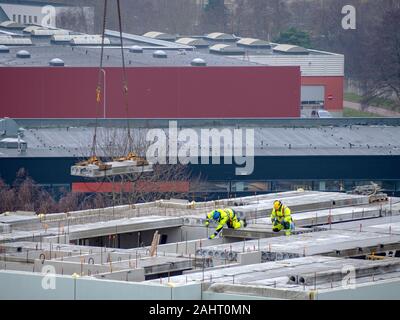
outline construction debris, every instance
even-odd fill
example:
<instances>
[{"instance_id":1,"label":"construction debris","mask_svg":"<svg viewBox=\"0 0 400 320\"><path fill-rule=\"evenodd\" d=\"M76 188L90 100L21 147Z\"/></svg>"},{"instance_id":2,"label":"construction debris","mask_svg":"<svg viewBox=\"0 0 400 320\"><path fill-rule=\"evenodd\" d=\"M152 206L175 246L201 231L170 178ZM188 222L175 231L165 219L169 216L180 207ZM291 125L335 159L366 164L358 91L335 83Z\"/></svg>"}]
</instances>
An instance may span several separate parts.
<instances>
[{"instance_id":1,"label":"construction debris","mask_svg":"<svg viewBox=\"0 0 400 320\"><path fill-rule=\"evenodd\" d=\"M368 185L358 186L349 194L365 195L369 197L369 202L372 203L377 202L388 201L388 195L385 193L381 192L381 187L377 184L373 182L370 182L372 183Z\"/></svg>"}]
</instances>

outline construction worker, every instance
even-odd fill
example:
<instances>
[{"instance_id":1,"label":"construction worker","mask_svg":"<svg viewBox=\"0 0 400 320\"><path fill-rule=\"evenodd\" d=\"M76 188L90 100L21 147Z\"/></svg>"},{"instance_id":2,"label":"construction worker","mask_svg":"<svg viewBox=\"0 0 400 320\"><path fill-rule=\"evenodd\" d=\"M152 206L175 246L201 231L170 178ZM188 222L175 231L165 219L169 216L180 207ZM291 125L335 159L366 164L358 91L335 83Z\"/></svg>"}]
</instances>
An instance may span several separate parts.
<instances>
[{"instance_id":1,"label":"construction worker","mask_svg":"<svg viewBox=\"0 0 400 320\"><path fill-rule=\"evenodd\" d=\"M273 230L274 232L278 232L285 229L285 233L288 237L294 229L294 224L293 220L291 216L291 211L288 207L283 205L283 203L279 200L275 200L277 201L274 201L273 207L271 215L271 221L273 226Z\"/></svg>"},{"instance_id":2,"label":"construction worker","mask_svg":"<svg viewBox=\"0 0 400 320\"><path fill-rule=\"evenodd\" d=\"M237 229L248 226L247 225L246 219L240 220L235 213L233 209L217 209L207 214L206 223L207 228L212 220L218 222L218 225L214 233L208 239L214 239L218 235L226 224L229 228Z\"/></svg>"}]
</instances>

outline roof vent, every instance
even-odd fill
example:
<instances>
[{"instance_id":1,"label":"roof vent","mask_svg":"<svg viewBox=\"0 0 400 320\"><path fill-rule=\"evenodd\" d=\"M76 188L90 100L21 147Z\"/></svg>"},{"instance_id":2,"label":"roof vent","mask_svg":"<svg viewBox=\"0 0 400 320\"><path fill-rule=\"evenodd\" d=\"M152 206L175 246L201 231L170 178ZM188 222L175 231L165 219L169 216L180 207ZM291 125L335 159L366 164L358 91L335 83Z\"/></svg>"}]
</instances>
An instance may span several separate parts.
<instances>
[{"instance_id":1,"label":"roof vent","mask_svg":"<svg viewBox=\"0 0 400 320\"><path fill-rule=\"evenodd\" d=\"M133 47L132 45L129 49L129 52L134 53L143 53L143 48L139 46L135 45Z\"/></svg>"},{"instance_id":2,"label":"roof vent","mask_svg":"<svg viewBox=\"0 0 400 320\"><path fill-rule=\"evenodd\" d=\"M206 61L200 58L196 58L192 60L191 63L192 66L207 66L207 65Z\"/></svg>"},{"instance_id":3,"label":"roof vent","mask_svg":"<svg viewBox=\"0 0 400 320\"><path fill-rule=\"evenodd\" d=\"M0 45L0 53L9 53L10 51L10 50L7 46L3 45Z\"/></svg>"},{"instance_id":4,"label":"roof vent","mask_svg":"<svg viewBox=\"0 0 400 320\"><path fill-rule=\"evenodd\" d=\"M30 58L31 56L31 55L28 51L24 50L21 50L17 52L16 57L19 58Z\"/></svg>"},{"instance_id":5,"label":"roof vent","mask_svg":"<svg viewBox=\"0 0 400 320\"><path fill-rule=\"evenodd\" d=\"M50 67L51 66L63 66L65 65L64 61L58 58L55 58L53 59L49 62Z\"/></svg>"},{"instance_id":6,"label":"roof vent","mask_svg":"<svg viewBox=\"0 0 400 320\"><path fill-rule=\"evenodd\" d=\"M153 55L154 58L167 58L167 55L165 51L162 50L158 50L154 52Z\"/></svg>"}]
</instances>

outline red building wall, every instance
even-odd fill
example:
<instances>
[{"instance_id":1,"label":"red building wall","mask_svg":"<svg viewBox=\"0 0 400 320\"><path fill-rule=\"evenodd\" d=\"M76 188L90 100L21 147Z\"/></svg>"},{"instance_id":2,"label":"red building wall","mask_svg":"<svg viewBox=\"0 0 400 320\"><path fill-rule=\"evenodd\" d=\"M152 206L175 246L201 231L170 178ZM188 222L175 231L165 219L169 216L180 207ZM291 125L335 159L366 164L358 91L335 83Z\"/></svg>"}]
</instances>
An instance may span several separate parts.
<instances>
[{"instance_id":1,"label":"red building wall","mask_svg":"<svg viewBox=\"0 0 400 320\"><path fill-rule=\"evenodd\" d=\"M259 67L144 67L128 69L129 97L129 118L239 118L300 117L300 67L277 67L261 66ZM0 117L21 118L89 118L104 117L103 102L99 105L95 102L98 73L97 68L66 67L62 68L48 67L0 67ZM106 118L125 118L126 114L123 102L122 85L122 73L120 68L106 68Z\"/></svg>"},{"instance_id":2,"label":"red building wall","mask_svg":"<svg viewBox=\"0 0 400 320\"><path fill-rule=\"evenodd\" d=\"M337 112L343 112L344 84L344 77L301 77L301 85L316 85L325 86L325 107L328 111Z\"/></svg>"}]
</instances>

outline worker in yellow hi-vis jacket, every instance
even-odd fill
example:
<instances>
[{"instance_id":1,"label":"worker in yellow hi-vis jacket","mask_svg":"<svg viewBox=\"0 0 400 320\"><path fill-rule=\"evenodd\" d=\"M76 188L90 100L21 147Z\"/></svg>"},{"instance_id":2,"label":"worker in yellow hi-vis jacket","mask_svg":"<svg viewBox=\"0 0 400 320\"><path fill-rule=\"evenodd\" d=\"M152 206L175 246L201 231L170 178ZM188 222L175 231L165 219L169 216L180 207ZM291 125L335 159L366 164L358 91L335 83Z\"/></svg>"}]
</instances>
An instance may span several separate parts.
<instances>
[{"instance_id":1,"label":"worker in yellow hi-vis jacket","mask_svg":"<svg viewBox=\"0 0 400 320\"><path fill-rule=\"evenodd\" d=\"M246 219L240 220L237 216L233 209L217 209L207 214L206 223L207 228L212 220L213 220L219 223L214 233L208 239L214 239L218 235L226 224L229 228L238 229L247 226Z\"/></svg>"},{"instance_id":2,"label":"worker in yellow hi-vis jacket","mask_svg":"<svg viewBox=\"0 0 400 320\"><path fill-rule=\"evenodd\" d=\"M288 237L294 229L294 224L293 220L291 216L291 212L290 208L284 205L283 204L280 200L276 200L273 205L273 207L271 215L271 221L273 226L273 230L274 232L278 232L285 229L285 233Z\"/></svg>"}]
</instances>

